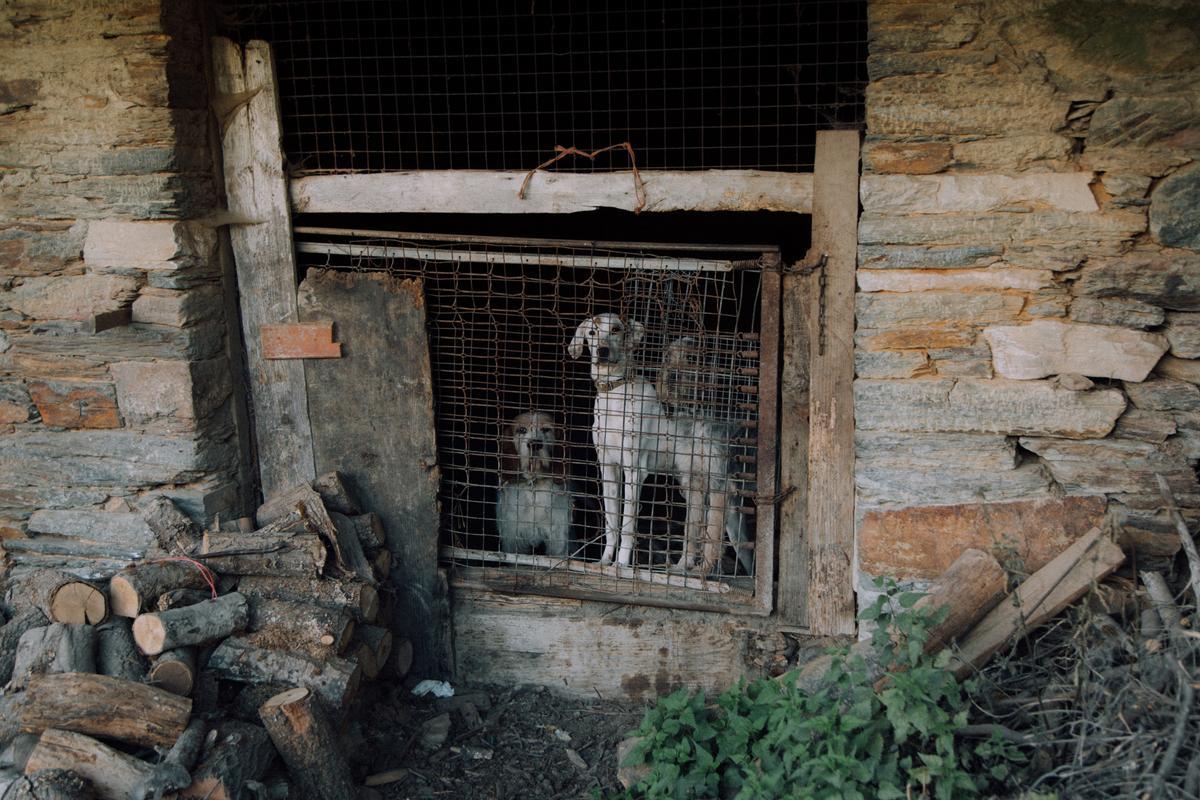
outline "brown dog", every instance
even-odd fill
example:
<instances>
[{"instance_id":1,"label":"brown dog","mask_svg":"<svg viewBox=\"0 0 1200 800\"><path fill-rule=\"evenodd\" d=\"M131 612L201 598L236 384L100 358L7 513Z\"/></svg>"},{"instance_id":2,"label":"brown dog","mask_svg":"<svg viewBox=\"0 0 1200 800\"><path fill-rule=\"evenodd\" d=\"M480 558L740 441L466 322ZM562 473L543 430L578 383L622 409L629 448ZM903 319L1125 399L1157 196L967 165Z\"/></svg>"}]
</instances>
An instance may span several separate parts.
<instances>
[{"instance_id":1,"label":"brown dog","mask_svg":"<svg viewBox=\"0 0 1200 800\"><path fill-rule=\"evenodd\" d=\"M501 548L504 552L532 554L541 546L547 555L564 557L569 555L572 499L568 488L562 429L548 412L532 411L518 415L505 429L500 444L500 485L497 498L496 518Z\"/></svg>"}]
</instances>

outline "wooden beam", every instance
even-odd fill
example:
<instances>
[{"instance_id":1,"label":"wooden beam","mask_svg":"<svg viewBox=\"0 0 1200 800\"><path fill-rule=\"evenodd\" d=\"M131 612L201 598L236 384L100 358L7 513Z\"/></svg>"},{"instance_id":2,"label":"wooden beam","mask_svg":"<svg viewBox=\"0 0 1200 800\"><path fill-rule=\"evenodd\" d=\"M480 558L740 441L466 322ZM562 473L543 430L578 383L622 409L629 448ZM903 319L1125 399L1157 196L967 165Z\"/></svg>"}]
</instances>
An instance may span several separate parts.
<instances>
[{"instance_id":1,"label":"wooden beam","mask_svg":"<svg viewBox=\"0 0 1200 800\"><path fill-rule=\"evenodd\" d=\"M852 565L854 540L853 343L858 204L859 140L858 131L819 131L816 144L812 228L813 253L825 254L825 266L814 272L813 301L807 314L810 364L809 405L807 523L802 533L807 565L807 605L801 616L814 635L852 634L855 630L855 606Z\"/></svg>"},{"instance_id":2,"label":"wooden beam","mask_svg":"<svg viewBox=\"0 0 1200 800\"><path fill-rule=\"evenodd\" d=\"M317 175L292 180L290 188L293 209L298 213L406 213L423 212L496 214L581 212L603 207L633 210L638 204L632 172L625 171L601 173L539 172L532 178L524 201L516 195L528 172L444 170L363 174ZM641 171L647 201L644 211L744 211L763 210L808 213L812 210L813 175L749 170L712 170L708 171Z\"/></svg>"},{"instance_id":3,"label":"wooden beam","mask_svg":"<svg viewBox=\"0 0 1200 800\"><path fill-rule=\"evenodd\" d=\"M296 270L279 121L279 109L271 51L264 41L250 41L244 53L233 41L219 37L212 40L216 98L248 98L232 105L224 121L223 146L224 177L229 210L235 217L254 221L229 227L234 254L255 423L260 473L264 495L268 496L316 478L302 362L293 360L264 360L260 335L261 326L296 322Z\"/></svg>"}]
</instances>

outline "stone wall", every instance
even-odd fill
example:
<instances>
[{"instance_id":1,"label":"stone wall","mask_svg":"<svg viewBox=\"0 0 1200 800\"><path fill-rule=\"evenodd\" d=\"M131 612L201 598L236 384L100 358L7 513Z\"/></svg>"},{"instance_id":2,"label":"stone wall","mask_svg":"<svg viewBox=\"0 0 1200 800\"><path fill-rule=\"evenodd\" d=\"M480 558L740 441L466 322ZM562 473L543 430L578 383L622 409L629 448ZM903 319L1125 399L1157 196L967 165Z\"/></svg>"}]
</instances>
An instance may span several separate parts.
<instances>
[{"instance_id":1,"label":"stone wall","mask_svg":"<svg viewBox=\"0 0 1200 800\"><path fill-rule=\"evenodd\" d=\"M40 533L36 552L55 552L55 534L99 540L74 516L76 531L30 529L30 517L40 510L70 508L127 514L147 492L164 492L199 519L238 506L238 459L220 239L217 230L202 221L219 205L210 138L200 3L115 0L63 3L46 0L15 0L0 12L0 536L9 543L9 560L31 557L26 533ZM103 531L118 521L106 516L94 529Z\"/></svg>"},{"instance_id":2,"label":"stone wall","mask_svg":"<svg viewBox=\"0 0 1200 800\"><path fill-rule=\"evenodd\" d=\"M928 581L968 545L990 548L1017 570L1033 570L1110 513L1148 546L1172 530L1160 513L1154 474L1163 473L1192 518L1200 507L1195 465L1200 451L1200 314L1200 81L1200 8L1187 0L985 0L977 2L870 1L869 73L858 278L855 383L860 591L870 592L878 575Z\"/></svg>"}]
</instances>

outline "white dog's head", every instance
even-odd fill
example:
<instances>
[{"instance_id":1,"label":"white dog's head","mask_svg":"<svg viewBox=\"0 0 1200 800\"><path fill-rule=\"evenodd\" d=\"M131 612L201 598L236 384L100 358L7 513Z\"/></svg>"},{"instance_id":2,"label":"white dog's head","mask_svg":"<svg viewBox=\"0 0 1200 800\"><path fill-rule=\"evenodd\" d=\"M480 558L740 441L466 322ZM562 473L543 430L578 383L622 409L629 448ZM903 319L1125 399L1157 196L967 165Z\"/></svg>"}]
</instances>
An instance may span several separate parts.
<instances>
[{"instance_id":1,"label":"white dog's head","mask_svg":"<svg viewBox=\"0 0 1200 800\"><path fill-rule=\"evenodd\" d=\"M549 412L533 411L517 415L505 429L500 443L502 480L526 480L538 477L550 477L557 481L565 480L565 462L563 456L563 431Z\"/></svg>"},{"instance_id":2,"label":"white dog's head","mask_svg":"<svg viewBox=\"0 0 1200 800\"><path fill-rule=\"evenodd\" d=\"M610 313L604 313L592 317L581 322L568 346L568 351L572 358L578 358L582 355L584 347L588 349L593 367L610 367L628 364L630 355L644 336L644 327L640 322L632 321L627 322L618 315Z\"/></svg>"}]
</instances>

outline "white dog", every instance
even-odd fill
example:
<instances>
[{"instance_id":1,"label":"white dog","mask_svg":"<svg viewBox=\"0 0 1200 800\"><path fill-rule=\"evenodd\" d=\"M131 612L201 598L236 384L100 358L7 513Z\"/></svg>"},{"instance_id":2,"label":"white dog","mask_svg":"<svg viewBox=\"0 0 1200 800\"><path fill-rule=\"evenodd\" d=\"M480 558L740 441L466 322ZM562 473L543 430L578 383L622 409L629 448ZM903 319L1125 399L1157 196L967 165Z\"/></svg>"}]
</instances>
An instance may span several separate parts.
<instances>
[{"instance_id":1,"label":"white dog","mask_svg":"<svg viewBox=\"0 0 1200 800\"><path fill-rule=\"evenodd\" d=\"M642 484L649 473L664 473L676 476L687 507L684 550L675 568L682 571L693 571L697 543L704 541L704 558L698 569L704 575L716 564L724 522L727 491L724 479L727 459L720 444L703 430L703 420L691 420L682 424L667 415L654 386L635 375L631 356L644 334L644 327L636 321L625 322L616 314L600 314L581 322L567 348L573 359L581 356L586 346L590 354L590 373L597 390L592 432L600 466L605 523L605 544L600 563L630 565L636 534L636 515Z\"/></svg>"},{"instance_id":2,"label":"white dog","mask_svg":"<svg viewBox=\"0 0 1200 800\"><path fill-rule=\"evenodd\" d=\"M497 495L496 518L501 548L503 552L533 554L540 545L548 556L567 557L570 552L570 533L572 514L572 497L567 481L561 431L550 413L533 411L518 415L505 429L501 442L501 484Z\"/></svg>"}]
</instances>

